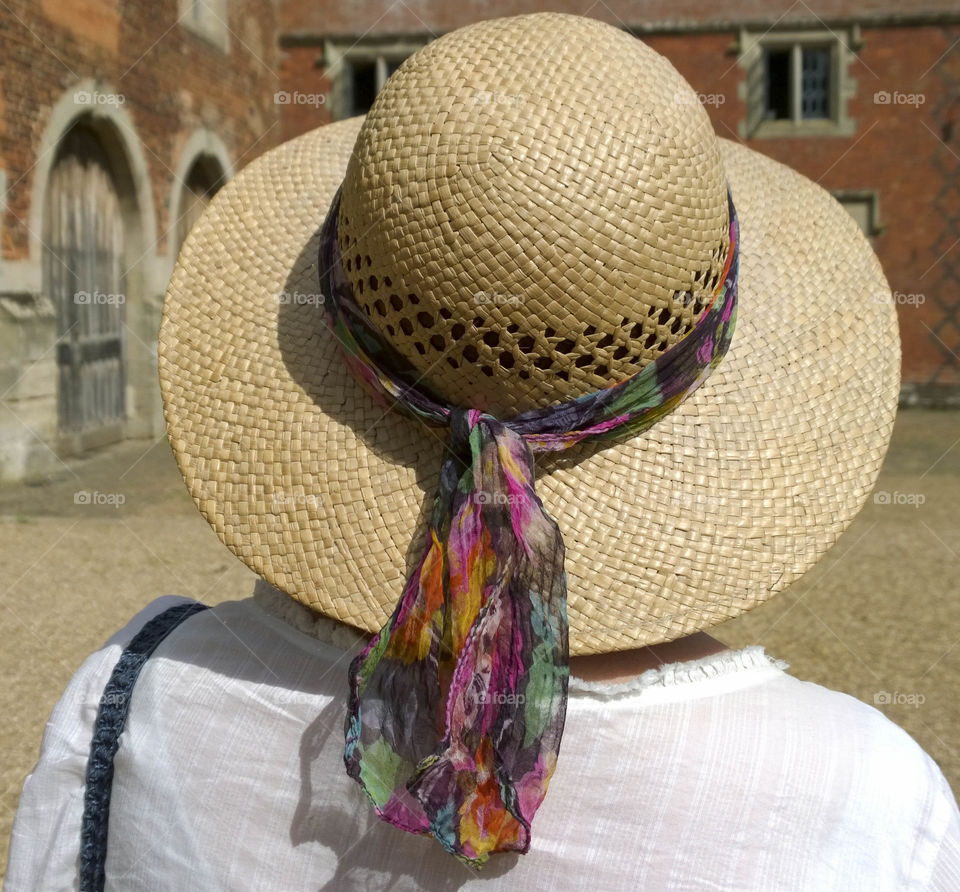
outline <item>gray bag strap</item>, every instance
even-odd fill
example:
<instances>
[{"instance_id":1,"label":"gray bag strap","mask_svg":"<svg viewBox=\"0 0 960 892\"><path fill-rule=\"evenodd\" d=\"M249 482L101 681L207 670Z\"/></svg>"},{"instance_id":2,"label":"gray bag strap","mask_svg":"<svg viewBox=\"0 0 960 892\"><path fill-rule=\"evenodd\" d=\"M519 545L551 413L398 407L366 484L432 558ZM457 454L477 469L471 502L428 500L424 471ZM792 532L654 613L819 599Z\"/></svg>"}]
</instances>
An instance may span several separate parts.
<instances>
[{"instance_id":1,"label":"gray bag strap","mask_svg":"<svg viewBox=\"0 0 960 892\"><path fill-rule=\"evenodd\" d=\"M122 653L106 685L99 704L87 766L81 834L79 881L81 892L99 892L104 889L109 811L115 756L126 720L133 688L144 664L170 632L189 617L208 608L199 602L174 605L150 620L129 643Z\"/></svg>"}]
</instances>

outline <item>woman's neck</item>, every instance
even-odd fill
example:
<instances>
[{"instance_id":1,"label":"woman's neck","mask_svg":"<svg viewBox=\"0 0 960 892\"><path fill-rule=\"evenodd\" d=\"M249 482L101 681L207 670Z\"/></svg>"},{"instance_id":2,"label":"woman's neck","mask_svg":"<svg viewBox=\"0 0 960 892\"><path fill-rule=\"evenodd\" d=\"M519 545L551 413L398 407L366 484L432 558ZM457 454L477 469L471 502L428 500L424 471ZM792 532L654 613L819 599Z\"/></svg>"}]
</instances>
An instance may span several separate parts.
<instances>
[{"instance_id":1,"label":"woman's neck","mask_svg":"<svg viewBox=\"0 0 960 892\"><path fill-rule=\"evenodd\" d=\"M726 645L703 632L699 632L672 641L626 651L570 657L570 674L588 681L624 681L636 676L647 670L666 664L694 660L727 650Z\"/></svg>"}]
</instances>

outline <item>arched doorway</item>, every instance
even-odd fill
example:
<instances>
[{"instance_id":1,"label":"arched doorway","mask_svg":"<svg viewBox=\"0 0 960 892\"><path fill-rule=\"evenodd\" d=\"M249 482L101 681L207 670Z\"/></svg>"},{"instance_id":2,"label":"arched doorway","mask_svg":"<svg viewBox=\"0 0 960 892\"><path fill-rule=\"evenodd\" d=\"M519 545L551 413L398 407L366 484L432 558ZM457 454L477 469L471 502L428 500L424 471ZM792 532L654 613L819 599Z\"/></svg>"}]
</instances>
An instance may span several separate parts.
<instances>
[{"instance_id":1,"label":"arched doorway","mask_svg":"<svg viewBox=\"0 0 960 892\"><path fill-rule=\"evenodd\" d=\"M214 195L222 185L226 177L218 160L212 155L200 154L193 161L182 184L178 216L175 227L176 253L178 253L188 233Z\"/></svg>"},{"instance_id":2,"label":"arched doorway","mask_svg":"<svg viewBox=\"0 0 960 892\"><path fill-rule=\"evenodd\" d=\"M48 182L43 229L43 288L57 309L58 408L60 437L72 439L78 449L122 439L125 416L126 356L125 330L126 274L124 264L124 229L121 200L108 155L94 129L82 120L73 125L60 142Z\"/></svg>"}]
</instances>

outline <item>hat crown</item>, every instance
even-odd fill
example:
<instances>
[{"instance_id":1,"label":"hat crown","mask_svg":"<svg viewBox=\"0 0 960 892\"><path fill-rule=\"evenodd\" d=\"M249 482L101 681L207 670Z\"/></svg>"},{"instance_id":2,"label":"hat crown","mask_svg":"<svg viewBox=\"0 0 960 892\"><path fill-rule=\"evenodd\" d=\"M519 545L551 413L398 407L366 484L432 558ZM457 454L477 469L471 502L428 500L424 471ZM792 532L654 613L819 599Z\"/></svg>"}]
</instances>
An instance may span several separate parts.
<instances>
[{"instance_id":1,"label":"hat crown","mask_svg":"<svg viewBox=\"0 0 960 892\"><path fill-rule=\"evenodd\" d=\"M362 125L344 179L338 226L339 251L357 302L381 333L422 373L427 384L453 405L477 407L502 418L592 392L631 376L683 337L696 323L718 283L729 247L726 181L714 130L694 91L668 61L634 37L597 20L545 13L481 22L447 34L410 57L387 82Z\"/></svg>"}]
</instances>

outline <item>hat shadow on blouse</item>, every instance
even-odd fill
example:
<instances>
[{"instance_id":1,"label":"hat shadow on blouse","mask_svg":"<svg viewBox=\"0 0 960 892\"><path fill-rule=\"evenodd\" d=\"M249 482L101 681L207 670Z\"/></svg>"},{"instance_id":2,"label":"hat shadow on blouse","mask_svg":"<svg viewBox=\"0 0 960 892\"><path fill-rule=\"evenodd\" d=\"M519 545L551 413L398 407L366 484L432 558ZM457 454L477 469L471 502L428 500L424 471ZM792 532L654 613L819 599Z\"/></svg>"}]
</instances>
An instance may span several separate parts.
<instances>
[{"instance_id":1,"label":"hat shadow on blouse","mask_svg":"<svg viewBox=\"0 0 960 892\"><path fill-rule=\"evenodd\" d=\"M323 772L319 777L315 767L328 765L331 758L322 756L329 746L342 753L343 702L339 696L335 697L305 730L300 745L301 787L300 798L289 830L293 847L315 842L331 849L337 856L336 874L321 888L332 889L372 887L388 868L393 879L406 874L416 880L429 875L431 890L455 890L476 879L494 879L503 875L514 867L521 856L517 853L505 853L489 862L478 872L454 859L431 837L406 833L405 845L397 846L397 836L402 832L377 817L359 786L343 772L339 778L330 778ZM348 807L324 804L321 792L338 784L349 784ZM389 852L387 859L380 856L381 852Z\"/></svg>"}]
</instances>

